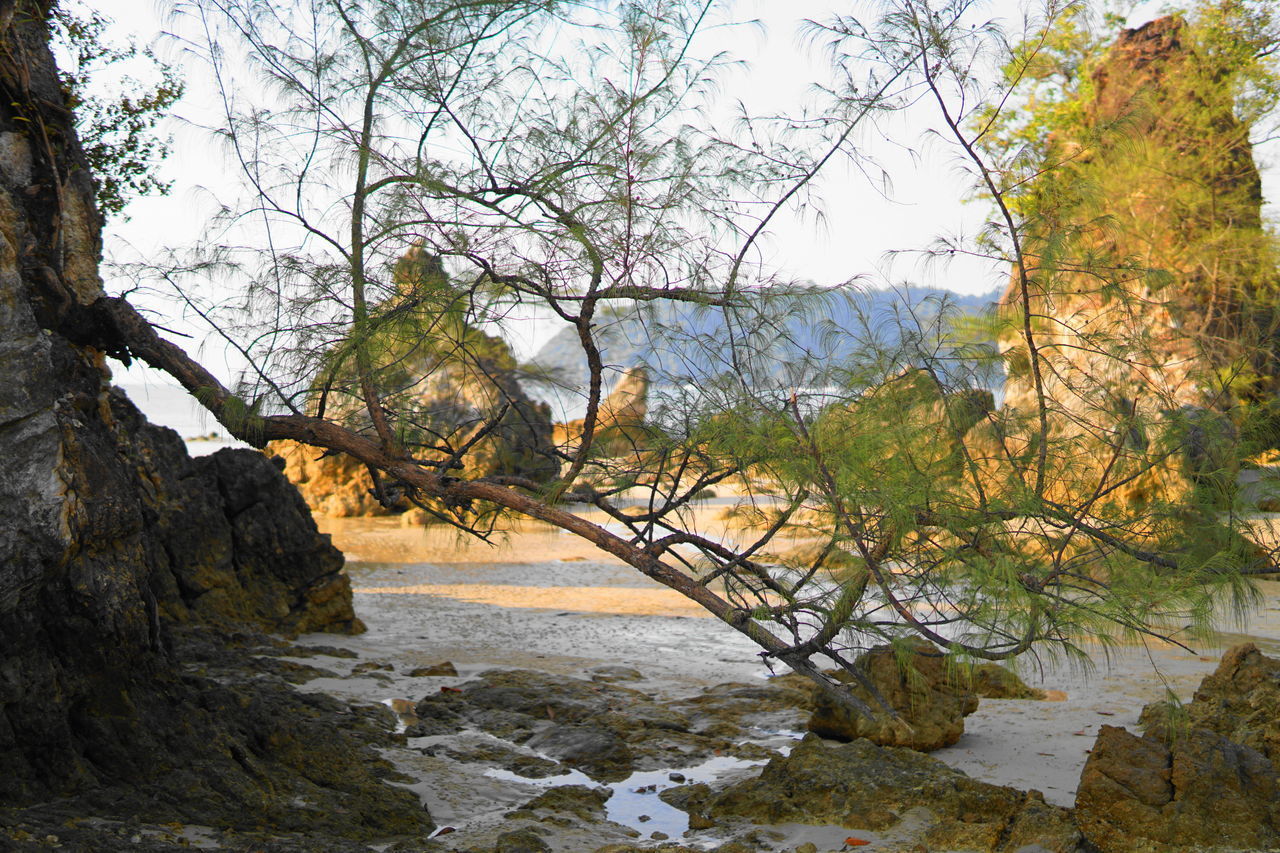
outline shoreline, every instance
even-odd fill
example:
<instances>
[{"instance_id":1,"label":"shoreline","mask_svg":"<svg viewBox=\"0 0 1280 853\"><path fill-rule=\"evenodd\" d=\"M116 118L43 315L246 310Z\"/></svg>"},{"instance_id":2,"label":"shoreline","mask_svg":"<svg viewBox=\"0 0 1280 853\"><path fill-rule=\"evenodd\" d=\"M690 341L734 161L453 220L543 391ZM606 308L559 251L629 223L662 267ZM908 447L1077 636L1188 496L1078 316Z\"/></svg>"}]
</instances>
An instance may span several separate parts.
<instances>
[{"instance_id":1,"label":"shoreline","mask_svg":"<svg viewBox=\"0 0 1280 853\"><path fill-rule=\"evenodd\" d=\"M357 610L370 628L367 634L341 641L365 660L385 660L399 672L449 659L457 666L461 680L490 668L527 668L580 679L599 666L626 666L640 670L644 690L669 699L722 682L758 682L769 676L752 643L684 599L570 535L536 529L514 534L498 547L457 541L453 532L401 527L395 519L321 519L321 526L347 554ZM1213 671L1225 647L1250 640L1266 651L1280 651L1280 582L1258 581L1265 602L1238 631L1221 633L1221 643L1189 654L1165 642L1110 650L1097 645L1092 673L1059 661L1037 669L1026 659L1017 671L1029 685L1047 690L1060 701L982 699L959 742L929 754L978 780L1042 793L1051 804L1071 806L1082 767L1101 724L1134 728L1143 705L1165 698L1168 690L1187 701L1202 678ZM375 682L316 680L306 690L335 690L352 698L417 700L415 685L391 672ZM304 637L300 642L333 643L327 637Z\"/></svg>"}]
</instances>

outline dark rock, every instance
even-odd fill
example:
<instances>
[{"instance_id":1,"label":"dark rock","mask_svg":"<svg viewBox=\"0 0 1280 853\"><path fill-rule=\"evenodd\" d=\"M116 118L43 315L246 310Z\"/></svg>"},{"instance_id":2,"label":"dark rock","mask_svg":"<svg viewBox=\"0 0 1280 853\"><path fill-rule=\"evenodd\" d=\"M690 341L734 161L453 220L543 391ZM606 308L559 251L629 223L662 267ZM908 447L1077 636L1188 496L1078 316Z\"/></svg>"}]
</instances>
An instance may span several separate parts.
<instances>
[{"instance_id":1,"label":"dark rock","mask_svg":"<svg viewBox=\"0 0 1280 853\"><path fill-rule=\"evenodd\" d=\"M435 748L433 754L443 754L459 762L470 764L480 764L501 768L526 778L540 779L568 773L568 769L554 761L525 753L500 743L472 744L444 744Z\"/></svg>"},{"instance_id":2,"label":"dark rock","mask_svg":"<svg viewBox=\"0 0 1280 853\"><path fill-rule=\"evenodd\" d=\"M1280 786L1274 766L1259 752L1203 728L1184 728L1173 738L1137 737L1122 728L1103 726L1082 772L1076 800L1076 818L1087 839L1103 853L1139 853L1276 849L1280 844Z\"/></svg>"},{"instance_id":3,"label":"dark rock","mask_svg":"<svg viewBox=\"0 0 1280 853\"><path fill-rule=\"evenodd\" d=\"M911 810L926 810L933 818L921 841L929 848L1011 852L1034 844L1048 851L1076 851L1081 837L1066 810L1047 805L1037 791L1028 793L975 781L935 760L908 749L879 747L864 738L841 746L829 746L810 734L785 758L772 759L758 777L732 785L706 802L704 813L713 820L738 817L762 824L788 823L833 824L852 829L879 831L897 826Z\"/></svg>"},{"instance_id":4,"label":"dark rock","mask_svg":"<svg viewBox=\"0 0 1280 853\"><path fill-rule=\"evenodd\" d=\"M671 806L685 812L700 812L712 793L710 787L702 782L690 785L683 785L665 789L657 794L659 799Z\"/></svg>"},{"instance_id":5,"label":"dark rock","mask_svg":"<svg viewBox=\"0 0 1280 853\"><path fill-rule=\"evenodd\" d=\"M531 816L535 818L546 813L569 814L584 822L598 821L604 817L606 804L613 792L607 788L594 788L578 785L554 786L524 804L517 810L507 814L508 818Z\"/></svg>"},{"instance_id":6,"label":"dark rock","mask_svg":"<svg viewBox=\"0 0 1280 853\"><path fill-rule=\"evenodd\" d=\"M12 82L0 123L6 162L0 172L0 662L0 847L9 850L23 824L44 827L67 850L145 849L161 836L120 836L115 830L123 821L195 823L223 828L238 838L264 829L281 837L269 844L232 841L242 849L351 851L353 840L425 834L433 824L413 794L385 783L395 772L370 746L386 735L337 700L298 694L286 683L318 672L236 644L231 632L247 627L287 633L358 630L340 553L319 533L299 497L265 456L248 450L229 450L192 460L176 433L148 424L121 392L111 389L105 355L129 357L105 311L98 268L101 220L94 208L93 187L47 45L46 5L22 3L20 15L0 16L0 78ZM30 126L57 141L32 157Z\"/></svg>"},{"instance_id":7,"label":"dark rock","mask_svg":"<svg viewBox=\"0 0 1280 853\"><path fill-rule=\"evenodd\" d=\"M504 833L498 837L493 853L544 853L551 850L550 846L544 841L531 829L520 829L510 832Z\"/></svg>"},{"instance_id":8,"label":"dark rock","mask_svg":"<svg viewBox=\"0 0 1280 853\"><path fill-rule=\"evenodd\" d=\"M616 734L608 729L583 725L554 725L536 734L526 742L526 746L556 758L568 765L581 770L593 779L600 781L618 781L625 778L630 774L634 756L625 742Z\"/></svg>"},{"instance_id":9,"label":"dark rock","mask_svg":"<svg viewBox=\"0 0 1280 853\"><path fill-rule=\"evenodd\" d=\"M808 723L809 730L825 737L843 740L866 738L878 744L929 751L954 744L964 732L964 717L977 709L978 701L967 680L941 651L927 641L915 641L905 650L890 645L878 646L859 657L855 663L899 716L897 720L882 712L870 718L837 701L825 692L816 694L814 711ZM849 689L874 710L880 706L865 688L851 683ZM842 673L842 680L853 681Z\"/></svg>"}]
</instances>

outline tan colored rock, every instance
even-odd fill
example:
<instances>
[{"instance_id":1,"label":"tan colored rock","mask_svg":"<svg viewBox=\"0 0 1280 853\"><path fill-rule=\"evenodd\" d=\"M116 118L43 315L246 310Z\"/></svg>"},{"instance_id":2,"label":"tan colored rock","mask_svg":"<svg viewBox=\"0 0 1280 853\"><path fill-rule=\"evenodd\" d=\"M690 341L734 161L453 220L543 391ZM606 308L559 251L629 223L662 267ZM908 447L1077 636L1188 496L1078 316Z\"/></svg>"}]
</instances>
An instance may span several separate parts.
<instances>
[{"instance_id":1,"label":"tan colored rock","mask_svg":"<svg viewBox=\"0 0 1280 853\"><path fill-rule=\"evenodd\" d=\"M1173 738L1139 737L1117 727L1103 726L1082 772L1076 800L1075 816L1082 832L1101 853L1191 853L1195 851L1249 851L1280 848L1280 785L1275 768L1260 752L1202 728L1188 728Z\"/></svg>"},{"instance_id":2,"label":"tan colored rock","mask_svg":"<svg viewBox=\"0 0 1280 853\"><path fill-rule=\"evenodd\" d=\"M1043 700L1047 698L1047 694L1044 690L1027 686L1017 674L1005 667L995 663L985 663L964 668L970 676L972 691L982 698L1001 699L1024 699Z\"/></svg>"},{"instance_id":3,"label":"tan colored rock","mask_svg":"<svg viewBox=\"0 0 1280 853\"><path fill-rule=\"evenodd\" d=\"M649 377L646 370L641 367L632 367L623 371L606 397L601 403L596 426L596 440L609 452L620 453L635 449L643 437L643 424L648 412ZM576 446L581 438L585 421L578 419L564 424L554 424L554 442L559 447Z\"/></svg>"},{"instance_id":4,"label":"tan colored rock","mask_svg":"<svg viewBox=\"0 0 1280 853\"><path fill-rule=\"evenodd\" d=\"M1263 655L1253 643L1245 643L1228 649L1214 673L1205 678L1195 693L1192 702L1182 708L1189 725L1215 732L1234 742L1254 749L1266 756L1272 763L1280 765L1280 661ZM1144 709L1142 723L1149 729L1160 726L1162 719L1163 702Z\"/></svg>"},{"instance_id":5,"label":"tan colored rock","mask_svg":"<svg viewBox=\"0 0 1280 853\"><path fill-rule=\"evenodd\" d=\"M1223 381L1243 368L1267 377L1265 318L1248 304L1250 290L1267 262L1262 238L1260 181L1245 127L1234 117L1231 93L1206 86L1188 25L1181 16L1169 16L1123 33L1093 75L1093 99L1083 105L1088 139L1055 139L1056 149L1078 151L1054 179L1066 206L1053 215L1081 226L1079 233L1057 232L1064 243L1053 251L1101 266L1136 266L1160 272L1155 275L1130 274L1123 287L1105 286L1096 271L1031 271L1029 311L1048 319L1034 323L1046 396L1050 402L1050 440L1063 451L1049 456L1051 496L1070 502L1090 492L1104 465L1111 465L1116 487L1106 499L1134 507L1182 497L1206 476L1227 483L1234 474L1229 423L1214 421L1239 399ZM1021 320L1000 342L1009 369L1004 395L1006 411L1027 417L1027 434L1034 429L1037 401ZM1004 436L979 432L994 469L1001 440L1015 453L1027 447L1008 427ZM1163 436L1171 438L1184 449L1142 473L1147 445L1157 446ZM1011 317L1022 317L1022 287L1015 274L1001 303ZM1187 174L1171 181L1170 162ZM1038 257L1033 234L1029 253Z\"/></svg>"},{"instance_id":6,"label":"tan colored rock","mask_svg":"<svg viewBox=\"0 0 1280 853\"><path fill-rule=\"evenodd\" d=\"M889 645L876 647L859 657L856 664L900 717L897 721L883 712L869 718L836 701L822 692L815 694L815 707L808 724L809 730L825 737L846 740L866 738L879 745L908 747L920 751L929 751L954 744L964 732L964 717L978 709L978 700L967 679L941 651L927 641L914 641L905 653ZM880 706L865 689L855 684L851 686L852 693L877 710Z\"/></svg>"},{"instance_id":7,"label":"tan colored rock","mask_svg":"<svg viewBox=\"0 0 1280 853\"><path fill-rule=\"evenodd\" d=\"M468 478L504 474L543 480L555 475L560 464L551 456L552 432L549 408L530 399L523 391L512 367L513 363L505 344L495 337L476 335L495 356L454 363L422 355L415 364L403 364L404 372L418 376L409 391L401 393L396 403L403 419L431 430L433 434L446 437L450 447L468 447L455 468ZM271 442L269 451L283 460L284 472L316 514L332 517L399 515L414 506L399 493L383 493L392 499L383 504L373 494L373 482L366 467L344 454L325 454L315 448L290 441ZM498 424L473 443L469 441L495 419ZM363 415L354 409L350 417L358 419Z\"/></svg>"}]
</instances>

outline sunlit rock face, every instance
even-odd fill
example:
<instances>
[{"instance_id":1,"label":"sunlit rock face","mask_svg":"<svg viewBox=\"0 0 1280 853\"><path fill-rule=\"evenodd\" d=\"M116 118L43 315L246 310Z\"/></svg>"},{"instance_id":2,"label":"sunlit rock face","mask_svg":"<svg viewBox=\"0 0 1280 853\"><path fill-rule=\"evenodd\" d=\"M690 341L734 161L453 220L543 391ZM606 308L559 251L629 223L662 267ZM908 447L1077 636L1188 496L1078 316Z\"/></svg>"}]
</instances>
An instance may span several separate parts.
<instances>
[{"instance_id":1,"label":"sunlit rock face","mask_svg":"<svg viewBox=\"0 0 1280 853\"><path fill-rule=\"evenodd\" d=\"M592 441L603 445L605 451L624 452L643 443L644 424L647 413L650 383L648 373L643 367L631 367L622 371L601 403ZM575 448L581 441L584 429L584 420L576 419L563 424L555 424L555 441L558 446Z\"/></svg>"},{"instance_id":2,"label":"sunlit rock face","mask_svg":"<svg viewBox=\"0 0 1280 853\"><path fill-rule=\"evenodd\" d=\"M1103 466L1112 458L1135 461L1163 452L1162 440L1180 450L1107 495L1107 499L1136 505L1185 493L1198 476L1233 462L1211 455L1233 436L1231 425L1213 415L1267 395L1273 384L1267 313L1253 298L1270 275L1260 214L1261 190L1246 127L1236 119L1230 90L1206 84L1213 72L1190 26L1179 17L1167 17L1123 33L1092 76L1078 138L1054 137L1047 160L1059 165L1032 203L1037 215L1026 237L1027 287L1016 270L1001 303L1007 323L1000 342L1010 374L1003 393L1007 411L1027 417L1022 429L1032 431L1039 406L1021 317L1029 307L1052 437L1070 451L1059 461L1065 466L1091 458ZM1065 488L1079 490L1085 484L1064 476ZM1013 453L1026 449L1013 437Z\"/></svg>"}]
</instances>

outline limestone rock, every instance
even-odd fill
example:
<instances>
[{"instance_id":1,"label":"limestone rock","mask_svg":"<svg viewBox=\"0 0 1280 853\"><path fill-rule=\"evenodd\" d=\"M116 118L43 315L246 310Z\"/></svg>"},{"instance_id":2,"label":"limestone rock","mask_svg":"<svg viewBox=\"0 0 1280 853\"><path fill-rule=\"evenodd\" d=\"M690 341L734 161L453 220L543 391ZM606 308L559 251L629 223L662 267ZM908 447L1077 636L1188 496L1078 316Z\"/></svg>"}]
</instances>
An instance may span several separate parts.
<instances>
[{"instance_id":1,"label":"limestone rock","mask_svg":"<svg viewBox=\"0 0 1280 853\"><path fill-rule=\"evenodd\" d=\"M1274 764L1280 765L1280 661L1263 655L1253 643L1246 643L1228 648L1214 673L1203 679L1191 702L1183 708L1190 726L1208 730L1262 753ZM1149 730L1160 722L1158 706L1149 707L1144 710L1142 722Z\"/></svg>"},{"instance_id":2,"label":"limestone rock","mask_svg":"<svg viewBox=\"0 0 1280 853\"><path fill-rule=\"evenodd\" d=\"M1273 765L1260 752L1202 728L1188 728L1172 737L1138 737L1121 728L1103 725L1082 774L1076 801L1076 818L1086 838L1103 853L1185 853L1196 851L1247 851L1275 849L1280 845L1280 781Z\"/></svg>"},{"instance_id":3,"label":"limestone rock","mask_svg":"<svg viewBox=\"0 0 1280 853\"><path fill-rule=\"evenodd\" d=\"M874 647L855 662L901 719L896 720L881 712L869 718L843 705L824 693L816 694L814 711L808 723L809 730L822 736L842 740L866 738L877 744L929 751L954 744L964 732L964 717L978 709L978 700L967 680L934 645L919 640L912 647L905 660L900 661L899 652L889 645ZM880 707L866 690L854 683L849 688L875 710Z\"/></svg>"},{"instance_id":4,"label":"limestone rock","mask_svg":"<svg viewBox=\"0 0 1280 853\"><path fill-rule=\"evenodd\" d=\"M713 819L740 817L759 823L835 824L852 830L886 831L906 819L922 823L922 841L927 849L949 850L1014 851L1036 845L1041 849L1062 853L1079 849L1080 836L1067 810L1047 805L1038 792L1027 793L974 780L914 750L880 747L864 739L832 747L810 734L787 757L771 760L758 777L735 784L709 799L704 811Z\"/></svg>"},{"instance_id":5,"label":"limestone rock","mask_svg":"<svg viewBox=\"0 0 1280 853\"><path fill-rule=\"evenodd\" d=\"M463 472L470 477L504 474L543 480L555 475L560 464L552 457L552 428L549 408L530 399L521 386L505 344L499 339L483 335L485 347L494 350L494 357L478 357L474 363L449 363L424 355L401 366L406 373L417 376L395 401L403 417L448 440L450 446L462 447L494 418L498 424L473 443L458 462ZM413 504L399 496L385 504L372 493L373 484L366 467L344 454L324 454L312 447L289 441L272 442L269 450L283 461L285 473L314 512L331 517L394 515L413 510ZM361 413L353 407L352 418L359 419Z\"/></svg>"},{"instance_id":6,"label":"limestone rock","mask_svg":"<svg viewBox=\"0 0 1280 853\"><path fill-rule=\"evenodd\" d=\"M608 452L624 453L634 449L643 439L643 424L648 411L649 380L647 371L641 367L631 367L621 372L600 406L595 429L595 441ZM575 446L580 442L585 422L580 419L555 425L554 439L557 446Z\"/></svg>"},{"instance_id":7,"label":"limestone rock","mask_svg":"<svg viewBox=\"0 0 1280 853\"><path fill-rule=\"evenodd\" d=\"M1087 130L1083 139L1054 138L1052 161L1071 151L1070 163L1051 177L1062 201L1051 217L1081 224L1080 232L1065 237L1065 257L1095 258L1094 264L1129 264L1133 258L1161 275L1134 278L1121 289L1098 284L1092 271L1035 274L1026 309L1053 319L1036 330L1053 442L1077 444L1060 464L1073 472L1056 485L1055 498L1070 503L1102 472L1081 467L1081 461L1096 458L1099 465L1138 465L1147 447L1165 441L1183 450L1116 486L1107 499L1134 507L1180 500L1199 485L1210 484L1202 496L1228 493L1235 473L1234 436L1222 413L1238 401L1222 377L1244 371L1259 378L1249 395L1272 394L1275 354L1246 342L1268 340L1266 313L1250 303L1253 281L1274 276L1262 240L1260 181L1246 127L1236 118L1231 92L1204 82L1210 70L1183 18L1175 14L1123 32L1094 73L1089 100L1080 105ZM1010 368L1004 391L1005 410L1032 420L1038 404L1024 338L1010 332L999 342ZM1206 553L1235 548L1244 563L1262 558L1225 533ZM1016 275L1001 301L1004 309L1021 317L1023 295ZM1001 435L978 431L983 453L995 460ZM1103 444L1096 436L1109 431L1121 440ZM1180 181L1169 181L1169 163L1176 163ZM1173 547L1196 550L1196 542L1173 542ZM1173 519L1169 536L1188 525Z\"/></svg>"}]
</instances>

